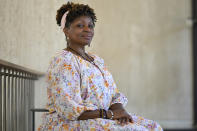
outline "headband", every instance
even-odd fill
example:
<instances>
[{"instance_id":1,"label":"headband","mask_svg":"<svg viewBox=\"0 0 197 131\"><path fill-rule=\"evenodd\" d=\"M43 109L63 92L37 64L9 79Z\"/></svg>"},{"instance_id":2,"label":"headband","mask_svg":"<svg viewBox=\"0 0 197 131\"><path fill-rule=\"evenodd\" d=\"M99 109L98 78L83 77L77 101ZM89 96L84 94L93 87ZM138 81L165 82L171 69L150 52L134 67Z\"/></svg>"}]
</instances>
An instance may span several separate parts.
<instances>
[{"instance_id":1,"label":"headband","mask_svg":"<svg viewBox=\"0 0 197 131\"><path fill-rule=\"evenodd\" d=\"M68 15L69 11L66 11L62 17L61 22L61 29L63 30L65 28L67 13Z\"/></svg>"}]
</instances>

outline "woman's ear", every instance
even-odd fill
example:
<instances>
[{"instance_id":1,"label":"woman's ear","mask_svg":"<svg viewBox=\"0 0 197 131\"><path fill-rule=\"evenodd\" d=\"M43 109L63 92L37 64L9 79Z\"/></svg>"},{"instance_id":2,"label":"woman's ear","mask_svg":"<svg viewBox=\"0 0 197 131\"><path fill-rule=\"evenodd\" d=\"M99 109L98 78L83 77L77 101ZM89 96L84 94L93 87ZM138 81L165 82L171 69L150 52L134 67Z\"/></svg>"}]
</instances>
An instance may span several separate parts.
<instances>
[{"instance_id":1,"label":"woman's ear","mask_svg":"<svg viewBox=\"0 0 197 131\"><path fill-rule=\"evenodd\" d=\"M64 28L63 31L66 36L68 35L68 33L67 28Z\"/></svg>"}]
</instances>

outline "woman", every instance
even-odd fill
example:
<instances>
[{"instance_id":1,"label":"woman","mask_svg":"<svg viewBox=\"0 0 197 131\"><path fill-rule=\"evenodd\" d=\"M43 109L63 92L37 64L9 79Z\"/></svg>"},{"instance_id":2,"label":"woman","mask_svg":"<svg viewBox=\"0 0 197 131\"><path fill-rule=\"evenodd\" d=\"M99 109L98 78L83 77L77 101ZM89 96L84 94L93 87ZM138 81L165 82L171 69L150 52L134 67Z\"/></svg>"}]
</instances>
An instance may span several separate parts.
<instances>
[{"instance_id":1,"label":"woman","mask_svg":"<svg viewBox=\"0 0 197 131\"><path fill-rule=\"evenodd\" d=\"M72 130L76 131L80 130L85 131L94 130L101 131L105 130L116 131L124 130L133 131L138 131L155 130L160 131L163 129L156 122L134 115L130 115L124 108L127 102L126 96L119 92L110 73L104 64L104 60L96 55L85 52L85 46L90 46L90 44L94 34L94 29L96 18L94 10L87 5L79 4L69 3L63 5L57 12L56 20L58 25L62 28L67 40L67 48L59 52L51 61L48 71L47 79L48 85L47 89L48 97L48 102L47 107L50 111L44 115L43 124L39 128L40 131L55 131Z\"/></svg>"}]
</instances>

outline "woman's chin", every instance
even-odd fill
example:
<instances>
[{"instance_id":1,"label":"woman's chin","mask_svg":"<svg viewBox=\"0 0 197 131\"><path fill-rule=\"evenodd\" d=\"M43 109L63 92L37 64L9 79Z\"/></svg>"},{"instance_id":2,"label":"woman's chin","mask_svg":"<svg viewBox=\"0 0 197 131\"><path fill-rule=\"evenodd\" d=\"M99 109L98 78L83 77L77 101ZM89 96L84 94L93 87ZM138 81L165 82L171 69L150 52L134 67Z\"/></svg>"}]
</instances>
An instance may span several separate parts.
<instances>
[{"instance_id":1,"label":"woman's chin","mask_svg":"<svg viewBox=\"0 0 197 131\"><path fill-rule=\"evenodd\" d=\"M84 41L81 43L85 46L89 45L91 42L92 41Z\"/></svg>"},{"instance_id":2,"label":"woman's chin","mask_svg":"<svg viewBox=\"0 0 197 131\"><path fill-rule=\"evenodd\" d=\"M75 42L78 43L83 46L86 46L90 44L91 42L91 40L83 40L85 39L78 41Z\"/></svg>"}]
</instances>

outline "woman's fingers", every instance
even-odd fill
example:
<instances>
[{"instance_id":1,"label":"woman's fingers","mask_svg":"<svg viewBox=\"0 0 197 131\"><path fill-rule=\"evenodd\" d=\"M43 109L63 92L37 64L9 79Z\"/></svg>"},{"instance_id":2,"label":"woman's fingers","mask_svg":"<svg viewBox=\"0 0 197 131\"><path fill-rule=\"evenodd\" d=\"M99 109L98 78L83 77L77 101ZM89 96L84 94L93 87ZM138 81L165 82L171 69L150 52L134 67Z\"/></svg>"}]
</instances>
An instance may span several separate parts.
<instances>
[{"instance_id":1,"label":"woman's fingers","mask_svg":"<svg viewBox=\"0 0 197 131\"><path fill-rule=\"evenodd\" d=\"M128 125L129 121L129 118L126 118L126 122Z\"/></svg>"},{"instance_id":2,"label":"woman's fingers","mask_svg":"<svg viewBox=\"0 0 197 131\"><path fill-rule=\"evenodd\" d=\"M134 121L130 118L129 117L129 122L133 122Z\"/></svg>"},{"instance_id":3,"label":"woman's fingers","mask_svg":"<svg viewBox=\"0 0 197 131\"><path fill-rule=\"evenodd\" d=\"M117 119L119 124L124 125L129 123L130 121L132 123L133 122L132 118L128 117L124 117Z\"/></svg>"},{"instance_id":4,"label":"woman's fingers","mask_svg":"<svg viewBox=\"0 0 197 131\"><path fill-rule=\"evenodd\" d=\"M125 118L121 118L120 122L121 120L121 125L125 125L129 123L126 122L128 121L127 118L123 117Z\"/></svg>"},{"instance_id":5,"label":"woman's fingers","mask_svg":"<svg viewBox=\"0 0 197 131\"><path fill-rule=\"evenodd\" d=\"M132 115L131 117L130 114L127 118L129 119L129 122L133 123Z\"/></svg>"},{"instance_id":6,"label":"woman's fingers","mask_svg":"<svg viewBox=\"0 0 197 131\"><path fill-rule=\"evenodd\" d=\"M125 118L122 118L121 120L121 124L124 125L125 123Z\"/></svg>"},{"instance_id":7,"label":"woman's fingers","mask_svg":"<svg viewBox=\"0 0 197 131\"><path fill-rule=\"evenodd\" d=\"M121 124L122 118L118 118L120 119L116 119L118 120L118 124Z\"/></svg>"}]
</instances>

